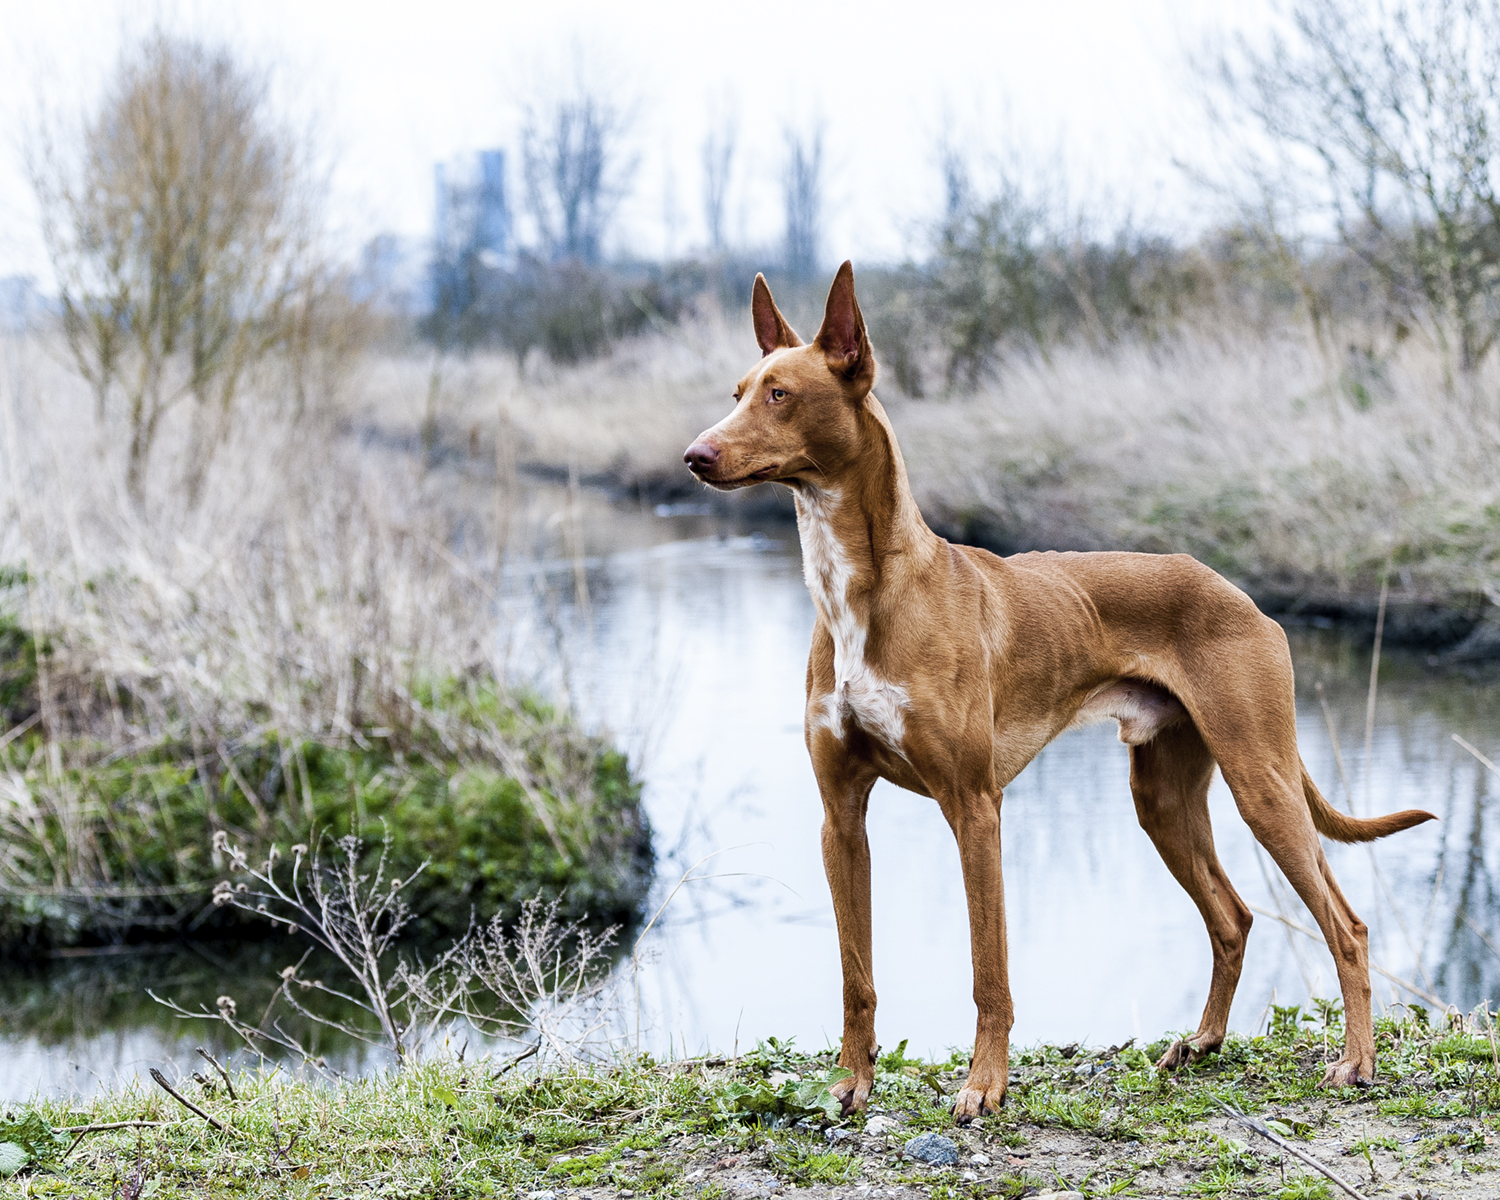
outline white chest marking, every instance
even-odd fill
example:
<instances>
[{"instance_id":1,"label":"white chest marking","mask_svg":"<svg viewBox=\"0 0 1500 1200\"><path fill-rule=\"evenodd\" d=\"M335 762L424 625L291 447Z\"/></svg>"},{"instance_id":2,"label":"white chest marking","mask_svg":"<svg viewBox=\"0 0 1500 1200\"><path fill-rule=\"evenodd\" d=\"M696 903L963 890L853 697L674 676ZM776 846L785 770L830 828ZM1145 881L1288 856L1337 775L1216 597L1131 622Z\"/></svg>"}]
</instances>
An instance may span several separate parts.
<instances>
[{"instance_id":1,"label":"white chest marking","mask_svg":"<svg viewBox=\"0 0 1500 1200\"><path fill-rule=\"evenodd\" d=\"M798 493L797 508L806 584L833 640L835 689L818 700L822 710L817 722L842 740L849 718L902 757L906 710L911 706L908 689L883 679L865 662L867 630L847 600L853 573L852 565L833 528L832 519L841 498L838 489L820 491L806 487Z\"/></svg>"}]
</instances>

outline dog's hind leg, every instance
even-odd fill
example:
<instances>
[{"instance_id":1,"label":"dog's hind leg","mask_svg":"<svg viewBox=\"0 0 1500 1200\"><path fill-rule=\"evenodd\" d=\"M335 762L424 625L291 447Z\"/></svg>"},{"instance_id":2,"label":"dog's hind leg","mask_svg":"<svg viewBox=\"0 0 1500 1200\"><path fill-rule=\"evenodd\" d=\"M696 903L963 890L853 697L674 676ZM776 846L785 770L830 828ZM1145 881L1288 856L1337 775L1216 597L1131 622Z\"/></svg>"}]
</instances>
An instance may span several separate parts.
<instances>
[{"instance_id":1,"label":"dog's hind leg","mask_svg":"<svg viewBox=\"0 0 1500 1200\"><path fill-rule=\"evenodd\" d=\"M1172 1070L1217 1049L1224 1039L1232 1000L1239 977L1252 916L1224 872L1215 852L1206 795L1215 763L1196 727L1188 720L1165 729L1148 742L1131 747L1131 785L1140 824L1152 840L1169 870L1192 898L1205 922L1212 947L1213 967L1208 997L1196 1035L1174 1042L1157 1065Z\"/></svg>"},{"instance_id":2,"label":"dog's hind leg","mask_svg":"<svg viewBox=\"0 0 1500 1200\"><path fill-rule=\"evenodd\" d=\"M1334 1087L1374 1080L1375 1056L1366 928L1343 896L1326 861L1304 784L1305 770L1297 749L1295 699L1291 658L1283 634L1266 620L1260 633L1204 644L1185 666L1180 697L1193 716L1255 838L1266 849L1316 921L1334 960L1345 1007L1345 1043L1342 1058L1327 1069L1323 1082Z\"/></svg>"},{"instance_id":3,"label":"dog's hind leg","mask_svg":"<svg viewBox=\"0 0 1500 1200\"><path fill-rule=\"evenodd\" d=\"M1289 761L1274 765L1262 762L1220 764L1241 813L1258 841L1265 847L1314 918L1332 954L1344 1002L1345 1042L1341 1059L1328 1067L1322 1082L1325 1087L1368 1084L1374 1080L1376 1061L1369 978L1368 929L1355 913L1334 878L1310 816L1301 783L1301 764L1293 753Z\"/></svg>"}]
</instances>

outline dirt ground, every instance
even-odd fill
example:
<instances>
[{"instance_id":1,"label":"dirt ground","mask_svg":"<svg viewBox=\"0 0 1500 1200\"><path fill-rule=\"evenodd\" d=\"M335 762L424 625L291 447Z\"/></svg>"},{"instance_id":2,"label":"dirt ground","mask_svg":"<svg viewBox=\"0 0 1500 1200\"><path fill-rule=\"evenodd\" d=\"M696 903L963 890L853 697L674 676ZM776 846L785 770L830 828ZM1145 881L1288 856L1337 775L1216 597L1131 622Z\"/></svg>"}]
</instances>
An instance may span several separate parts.
<instances>
[{"instance_id":1,"label":"dirt ground","mask_svg":"<svg viewBox=\"0 0 1500 1200\"><path fill-rule=\"evenodd\" d=\"M633 1179L654 1166L676 1168L680 1190L716 1200L792 1195L812 1200L854 1200L972 1196L1021 1197L1087 1197L1270 1196L1298 1200L1348 1195L1317 1171L1229 1117L1207 1119L1193 1129L1193 1150L1157 1140L1150 1128L1140 1140L1103 1137L1089 1133L983 1120L940 1133L954 1143L960 1160L954 1165L934 1166L907 1156L903 1148L917 1133L901 1111L886 1112L875 1105L869 1115L896 1120L896 1128L871 1135L848 1127L806 1132L808 1142L820 1136L830 1149L845 1152L858 1164L849 1182L798 1181L773 1137L741 1139L684 1135L620 1161L611 1185L552 1193L556 1200L643 1196L653 1188L651 1180L632 1188ZM1500 1195L1500 1153L1491 1119L1440 1121L1382 1116L1371 1102L1330 1098L1317 1103L1278 1106L1259 1114L1307 1130L1292 1144L1343 1178L1360 1196L1413 1200L1493 1200Z\"/></svg>"}]
</instances>

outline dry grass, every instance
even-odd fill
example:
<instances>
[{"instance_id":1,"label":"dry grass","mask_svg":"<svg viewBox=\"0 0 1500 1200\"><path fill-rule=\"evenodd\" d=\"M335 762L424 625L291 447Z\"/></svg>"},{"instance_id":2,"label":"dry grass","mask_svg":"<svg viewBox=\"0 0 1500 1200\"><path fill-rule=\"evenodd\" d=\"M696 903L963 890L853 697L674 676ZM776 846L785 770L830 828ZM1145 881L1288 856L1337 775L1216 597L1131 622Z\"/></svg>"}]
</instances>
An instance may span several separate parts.
<instances>
[{"instance_id":1,"label":"dry grass","mask_svg":"<svg viewBox=\"0 0 1500 1200\"><path fill-rule=\"evenodd\" d=\"M83 388L57 364L44 343L11 345L12 365L0 401L0 458L7 482L0 497L0 563L24 564L29 576L21 615L27 626L50 635L53 652L41 686L44 722L59 733L137 734L146 735L178 720L206 730L262 726L310 736L343 736L364 725L385 725L420 678L475 669L503 673L503 645L495 636L485 576L456 564L454 495L424 480L410 456L362 446L327 420L289 421L271 404L249 408L208 469L203 499L191 507L184 492L190 441L181 425L169 429L153 461L145 501L133 505L125 492L117 426L95 427ZM121 688L131 704L113 704Z\"/></svg>"},{"instance_id":2,"label":"dry grass","mask_svg":"<svg viewBox=\"0 0 1500 1200\"><path fill-rule=\"evenodd\" d=\"M888 378L878 388L902 440L914 488L926 514L941 526L1007 548L1131 549L1190 552L1258 589L1370 595L1390 555L1398 591L1441 601L1500 593L1500 375L1495 367L1455 397L1436 353L1413 340L1377 356L1325 354L1297 327L1269 333L1214 318L1161 343L1057 347L1046 357L1012 357L999 377L974 392L918 401L901 396ZM690 487L679 461L683 445L729 410L728 391L756 354L746 317L711 314L699 323L618 347L611 358L567 371L531 364L522 378L509 360L477 357L455 374L444 405L452 441L489 439L503 409L513 456L639 487ZM392 421L419 364L381 365L365 394L368 420Z\"/></svg>"},{"instance_id":3,"label":"dry grass","mask_svg":"<svg viewBox=\"0 0 1500 1200\"><path fill-rule=\"evenodd\" d=\"M494 865L533 834L551 845L541 875L492 880L485 915L542 889L565 888L598 916L637 904L650 844L624 759L544 705L518 701L507 680L510 649L497 609L504 509L491 482L453 471L427 471L407 446L385 444L328 402L293 421L274 375L258 379L227 440L207 465L191 462L190 413L164 428L140 502L128 495L119 424L95 425L88 394L45 340L9 341L0 350L0 565L25 568L25 582L0 597L46 645L37 678L40 725L0 748L0 894L0 938L29 928L45 939L75 936L78 903L97 936L150 927L180 928L220 869L208 833L226 828L252 845L305 840L312 829L362 833L361 822L412 810L402 850L420 855L460 838ZM460 909L481 899L459 884L449 884ZM206 482L195 504L188 483L199 471Z\"/></svg>"},{"instance_id":4,"label":"dry grass","mask_svg":"<svg viewBox=\"0 0 1500 1200\"><path fill-rule=\"evenodd\" d=\"M947 525L983 529L995 540L1021 548L1186 550L1255 588L1370 593L1388 556L1406 593L1444 599L1488 590L1495 599L1500 577L1500 408L1447 397L1438 359L1412 346L1363 379L1328 361L1293 330L1267 340L1218 329L1196 331L1163 346L1124 346L1107 355L1065 347L1049 360L1013 366L1000 385L978 395L899 407L895 420L904 438L916 490L925 510ZM1495 396L1494 376L1482 383Z\"/></svg>"}]
</instances>

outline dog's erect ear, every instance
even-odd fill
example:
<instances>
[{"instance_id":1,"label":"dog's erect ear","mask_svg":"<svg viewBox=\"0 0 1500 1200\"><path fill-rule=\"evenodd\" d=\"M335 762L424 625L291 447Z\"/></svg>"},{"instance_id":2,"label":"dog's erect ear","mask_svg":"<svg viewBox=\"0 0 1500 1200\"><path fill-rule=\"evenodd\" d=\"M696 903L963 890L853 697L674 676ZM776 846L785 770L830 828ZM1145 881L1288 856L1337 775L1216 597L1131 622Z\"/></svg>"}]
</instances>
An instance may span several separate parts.
<instances>
[{"instance_id":1,"label":"dog's erect ear","mask_svg":"<svg viewBox=\"0 0 1500 1200\"><path fill-rule=\"evenodd\" d=\"M776 305L763 275L758 273L754 283L752 299L752 316L757 341L764 356L779 348L801 347L804 343L782 315Z\"/></svg>"},{"instance_id":2,"label":"dog's erect ear","mask_svg":"<svg viewBox=\"0 0 1500 1200\"><path fill-rule=\"evenodd\" d=\"M847 259L839 269L829 293L823 323L813 344L824 351L830 370L852 381L873 383L875 366L873 354L863 319L855 296L852 265Z\"/></svg>"}]
</instances>

